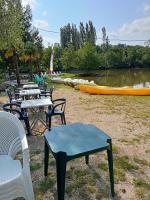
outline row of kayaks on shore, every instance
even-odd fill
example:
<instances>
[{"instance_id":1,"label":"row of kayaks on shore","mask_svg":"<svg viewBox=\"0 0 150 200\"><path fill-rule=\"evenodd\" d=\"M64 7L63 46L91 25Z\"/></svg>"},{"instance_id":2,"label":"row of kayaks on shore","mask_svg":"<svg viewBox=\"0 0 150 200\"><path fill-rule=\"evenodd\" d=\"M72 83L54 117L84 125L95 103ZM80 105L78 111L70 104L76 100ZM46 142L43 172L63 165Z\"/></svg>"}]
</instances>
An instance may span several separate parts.
<instances>
[{"instance_id":1,"label":"row of kayaks on shore","mask_svg":"<svg viewBox=\"0 0 150 200\"><path fill-rule=\"evenodd\" d=\"M131 95L142 96L146 96L150 95L150 88L141 88L125 87L116 87L100 86L84 85L79 85L79 87L80 91L85 92L90 94L94 94L97 95L95 94L108 95Z\"/></svg>"}]
</instances>

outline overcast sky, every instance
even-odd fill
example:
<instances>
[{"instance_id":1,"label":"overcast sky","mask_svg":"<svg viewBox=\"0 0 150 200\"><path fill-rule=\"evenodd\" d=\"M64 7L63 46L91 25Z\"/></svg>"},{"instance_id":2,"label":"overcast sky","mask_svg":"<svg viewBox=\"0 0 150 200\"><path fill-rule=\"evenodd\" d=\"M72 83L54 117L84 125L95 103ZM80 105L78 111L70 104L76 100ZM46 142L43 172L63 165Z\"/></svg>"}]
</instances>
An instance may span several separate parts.
<instances>
[{"instance_id":1,"label":"overcast sky","mask_svg":"<svg viewBox=\"0 0 150 200\"><path fill-rule=\"evenodd\" d=\"M139 44L143 45L145 43L142 41L127 42L123 41L115 41L115 39L126 40L146 40L150 39L150 0L52 0L22 0L23 6L29 3L32 9L33 17L33 25L39 28L47 30L59 32L61 27L69 23L74 23L78 27L80 22L87 23L90 19L96 28L97 32L97 37L102 37L101 28L105 25L107 32L111 44L122 43L130 44L134 45ZM43 38L44 45L47 46L48 44L51 45L56 42L60 42L60 37L59 33L50 33L40 30L40 33ZM101 39L97 39L97 44L102 43Z\"/></svg>"}]
</instances>

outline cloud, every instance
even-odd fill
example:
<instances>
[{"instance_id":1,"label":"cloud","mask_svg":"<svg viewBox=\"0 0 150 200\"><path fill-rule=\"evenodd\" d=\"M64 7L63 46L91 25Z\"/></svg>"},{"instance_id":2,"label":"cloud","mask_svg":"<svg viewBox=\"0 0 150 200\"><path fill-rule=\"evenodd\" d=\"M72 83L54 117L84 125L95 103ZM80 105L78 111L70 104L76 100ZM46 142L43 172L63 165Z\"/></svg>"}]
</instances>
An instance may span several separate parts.
<instances>
[{"instance_id":1,"label":"cloud","mask_svg":"<svg viewBox=\"0 0 150 200\"><path fill-rule=\"evenodd\" d=\"M34 23L34 25L36 28L47 29L49 26L47 21L45 20L40 20L36 19Z\"/></svg>"},{"instance_id":2,"label":"cloud","mask_svg":"<svg viewBox=\"0 0 150 200\"><path fill-rule=\"evenodd\" d=\"M35 8L36 4L37 6L37 0L22 0L22 5L25 6L28 4L30 5L32 9Z\"/></svg>"},{"instance_id":3,"label":"cloud","mask_svg":"<svg viewBox=\"0 0 150 200\"><path fill-rule=\"evenodd\" d=\"M48 14L46 10L45 11L44 10L42 14L44 15L42 16L47 16L47 14Z\"/></svg>"},{"instance_id":4,"label":"cloud","mask_svg":"<svg viewBox=\"0 0 150 200\"><path fill-rule=\"evenodd\" d=\"M122 35L133 36L139 35L140 36L145 35L145 34L150 32L150 16L145 16L147 17L140 18L133 21L131 23L125 24L118 30L118 35Z\"/></svg>"},{"instance_id":5,"label":"cloud","mask_svg":"<svg viewBox=\"0 0 150 200\"><path fill-rule=\"evenodd\" d=\"M139 18L134 20L129 23L123 24L118 30L110 32L108 35L111 40L111 38L115 39L120 38L118 39L125 40L145 40L150 39L150 16L145 16L141 18ZM136 42L136 44L141 44L141 41L140 43ZM142 42L143 45L145 43L143 42Z\"/></svg>"},{"instance_id":6,"label":"cloud","mask_svg":"<svg viewBox=\"0 0 150 200\"><path fill-rule=\"evenodd\" d=\"M55 36L51 37L48 35L42 34L43 42L43 43L45 47L55 44L53 43L59 43L60 41L59 40L59 36Z\"/></svg>"},{"instance_id":7,"label":"cloud","mask_svg":"<svg viewBox=\"0 0 150 200\"><path fill-rule=\"evenodd\" d=\"M144 11L146 12L150 11L150 3L146 3L144 6Z\"/></svg>"}]
</instances>

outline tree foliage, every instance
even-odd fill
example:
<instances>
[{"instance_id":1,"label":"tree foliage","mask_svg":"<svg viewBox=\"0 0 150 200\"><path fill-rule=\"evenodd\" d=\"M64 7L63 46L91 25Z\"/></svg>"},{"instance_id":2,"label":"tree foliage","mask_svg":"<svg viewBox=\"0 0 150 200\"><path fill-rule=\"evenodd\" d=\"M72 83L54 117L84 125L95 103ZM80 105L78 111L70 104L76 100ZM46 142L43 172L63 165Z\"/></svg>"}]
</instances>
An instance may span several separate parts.
<instances>
[{"instance_id":1,"label":"tree foliage","mask_svg":"<svg viewBox=\"0 0 150 200\"><path fill-rule=\"evenodd\" d=\"M79 31L77 28L75 24L70 25L70 23L69 23L65 26L60 29L60 36L61 44L62 48L64 48L68 47L68 45L72 44L76 50L83 46L84 44L88 42L94 44L95 44L96 40L96 30L94 26L93 25L92 21L90 21L84 26L85 25L81 22L80 21Z\"/></svg>"},{"instance_id":2,"label":"tree foliage","mask_svg":"<svg viewBox=\"0 0 150 200\"><path fill-rule=\"evenodd\" d=\"M76 68L77 60L76 62L77 58L77 55L75 50L73 46L74 45L69 44L71 45L67 45L69 46L65 48L62 53L61 60L63 67L65 70L74 69Z\"/></svg>"},{"instance_id":3,"label":"tree foliage","mask_svg":"<svg viewBox=\"0 0 150 200\"><path fill-rule=\"evenodd\" d=\"M96 49L96 48L93 44L89 43L86 43L83 48L79 49L77 52L78 58L77 62L77 66L79 66L79 69L82 70L86 71L87 73L90 69L91 70L97 69L97 68L99 65L100 64L98 55Z\"/></svg>"},{"instance_id":4,"label":"tree foliage","mask_svg":"<svg viewBox=\"0 0 150 200\"><path fill-rule=\"evenodd\" d=\"M22 24L23 14L22 8L20 0L0 0L0 40L0 50L9 49L11 48L20 49L23 44L22 38L23 32L24 25Z\"/></svg>"}]
</instances>

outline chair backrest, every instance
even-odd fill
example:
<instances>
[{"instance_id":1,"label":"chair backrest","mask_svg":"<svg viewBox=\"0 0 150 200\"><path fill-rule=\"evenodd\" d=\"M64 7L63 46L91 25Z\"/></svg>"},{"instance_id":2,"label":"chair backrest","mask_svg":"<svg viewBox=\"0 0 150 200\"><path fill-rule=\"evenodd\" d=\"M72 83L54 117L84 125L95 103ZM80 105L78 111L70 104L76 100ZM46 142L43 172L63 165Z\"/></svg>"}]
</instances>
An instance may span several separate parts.
<instances>
[{"instance_id":1,"label":"chair backrest","mask_svg":"<svg viewBox=\"0 0 150 200\"><path fill-rule=\"evenodd\" d=\"M0 111L0 155L9 155L13 158L15 157L18 152L22 149L22 141L24 141L26 136L25 133L25 131L22 124L17 117L16 118L13 114L6 112L2 111L1 113Z\"/></svg>"},{"instance_id":2,"label":"chair backrest","mask_svg":"<svg viewBox=\"0 0 150 200\"><path fill-rule=\"evenodd\" d=\"M52 99L54 89L54 87L50 87L50 88L45 89L45 93L46 93L48 97L49 95L52 101Z\"/></svg>"},{"instance_id":3,"label":"chair backrest","mask_svg":"<svg viewBox=\"0 0 150 200\"><path fill-rule=\"evenodd\" d=\"M23 113L21 112L21 108L19 104L15 103L8 103L6 104L5 104L2 106L4 111L9 112L15 115L19 120L23 120Z\"/></svg>"},{"instance_id":4,"label":"chair backrest","mask_svg":"<svg viewBox=\"0 0 150 200\"><path fill-rule=\"evenodd\" d=\"M10 104L13 98L13 95L10 89L8 89L7 92L9 98Z\"/></svg>"},{"instance_id":5,"label":"chair backrest","mask_svg":"<svg viewBox=\"0 0 150 200\"><path fill-rule=\"evenodd\" d=\"M59 99L53 100L53 111L54 113L56 108L57 110L58 108L62 111L65 112L66 103L66 99L65 98L61 98Z\"/></svg>"}]
</instances>

